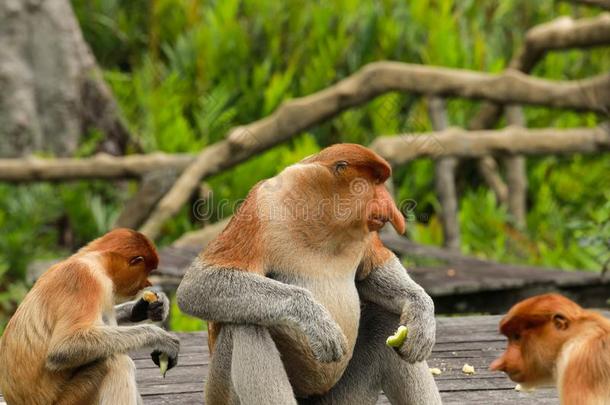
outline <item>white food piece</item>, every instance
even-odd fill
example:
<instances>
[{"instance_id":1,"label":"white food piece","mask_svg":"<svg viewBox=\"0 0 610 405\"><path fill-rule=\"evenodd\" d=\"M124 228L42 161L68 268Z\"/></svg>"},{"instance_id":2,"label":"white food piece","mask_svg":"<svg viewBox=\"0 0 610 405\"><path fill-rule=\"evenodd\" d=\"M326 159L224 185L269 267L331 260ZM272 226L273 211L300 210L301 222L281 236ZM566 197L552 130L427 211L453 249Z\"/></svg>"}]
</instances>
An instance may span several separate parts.
<instances>
[{"instance_id":1,"label":"white food piece","mask_svg":"<svg viewBox=\"0 0 610 405\"><path fill-rule=\"evenodd\" d=\"M531 387L524 387L520 384L517 384L514 389L519 392L522 392L529 393L535 390L535 388Z\"/></svg>"},{"instance_id":2,"label":"white food piece","mask_svg":"<svg viewBox=\"0 0 610 405\"><path fill-rule=\"evenodd\" d=\"M430 372L433 376L437 376L442 374L442 373L441 369L437 368L429 368Z\"/></svg>"},{"instance_id":3,"label":"white food piece","mask_svg":"<svg viewBox=\"0 0 610 405\"><path fill-rule=\"evenodd\" d=\"M160 371L164 379L167 372L169 364L169 359L167 354L165 353L161 353L159 357L159 363Z\"/></svg>"},{"instance_id":4,"label":"white food piece","mask_svg":"<svg viewBox=\"0 0 610 405\"><path fill-rule=\"evenodd\" d=\"M465 363L462 369L462 372L466 374L475 374L475 368L472 366L466 363L466 365Z\"/></svg>"}]
</instances>

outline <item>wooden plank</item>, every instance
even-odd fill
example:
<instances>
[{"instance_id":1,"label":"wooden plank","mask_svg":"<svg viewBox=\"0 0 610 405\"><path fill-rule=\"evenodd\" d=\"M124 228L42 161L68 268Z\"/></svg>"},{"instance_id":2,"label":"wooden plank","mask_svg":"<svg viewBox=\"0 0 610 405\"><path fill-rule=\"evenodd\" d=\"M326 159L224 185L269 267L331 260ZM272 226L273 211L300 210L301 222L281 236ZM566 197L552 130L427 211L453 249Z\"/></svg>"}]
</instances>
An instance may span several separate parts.
<instances>
[{"instance_id":1,"label":"wooden plank","mask_svg":"<svg viewBox=\"0 0 610 405\"><path fill-rule=\"evenodd\" d=\"M527 297L546 292L559 292L573 299L586 307L602 307L610 293L610 279L602 278L598 273L579 271L567 271L526 266L503 264L471 258L453 252L445 253L446 258L452 265L432 267L417 267L409 270L412 277L418 283L433 297L438 313L471 313L482 312L494 314L506 312L514 303ZM188 246L174 247L170 246L161 250L161 259L158 271L154 272L157 281L171 290L176 288L186 269L199 252L198 246ZM389 242L392 249L399 252L403 246L405 251L413 250L414 243L396 235L384 234L384 241ZM444 251L435 247L424 247L429 250Z\"/></svg>"},{"instance_id":2,"label":"wooden plank","mask_svg":"<svg viewBox=\"0 0 610 405\"><path fill-rule=\"evenodd\" d=\"M557 390L553 389L543 389L528 393L514 391L515 384L503 374L489 371L488 366L505 348L505 340L496 329L501 316L472 316L468 317L437 317L437 341L431 357L428 362L430 367L439 367L443 373L435 378L445 404L558 404ZM148 351L140 351L132 354L137 370L137 380L145 404L155 405L164 404L203 404L203 389L209 366L210 358L207 348L207 334L204 332L179 334L181 341L181 352L178 366L167 373L166 378L162 377L158 369L152 362ZM475 375L466 375L461 370L465 363L475 366ZM386 398L381 394L378 404L389 404ZM604 315L610 317L610 312L604 311Z\"/></svg>"}]
</instances>

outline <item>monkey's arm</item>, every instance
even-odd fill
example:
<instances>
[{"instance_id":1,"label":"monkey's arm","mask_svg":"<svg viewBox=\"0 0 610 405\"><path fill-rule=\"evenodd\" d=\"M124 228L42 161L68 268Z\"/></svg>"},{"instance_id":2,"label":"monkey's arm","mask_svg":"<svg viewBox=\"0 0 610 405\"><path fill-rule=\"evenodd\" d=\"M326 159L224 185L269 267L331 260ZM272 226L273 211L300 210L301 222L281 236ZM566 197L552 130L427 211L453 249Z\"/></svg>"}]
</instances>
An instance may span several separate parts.
<instances>
[{"instance_id":1,"label":"monkey's arm","mask_svg":"<svg viewBox=\"0 0 610 405\"><path fill-rule=\"evenodd\" d=\"M197 258L186 273L177 291L177 302L182 311L206 320L226 323L253 324L269 327L274 326L295 326L304 332L315 355L320 361L329 362L339 360L346 352L345 338L341 330L324 307L315 300L309 291L303 288L279 282L263 276L245 271L221 268L207 265Z\"/></svg>"},{"instance_id":2,"label":"monkey's arm","mask_svg":"<svg viewBox=\"0 0 610 405\"><path fill-rule=\"evenodd\" d=\"M55 371L78 367L100 359L104 359L116 353L125 353L146 347L150 347L167 354L171 358L177 358L179 349L179 340L175 337L162 329L154 325L121 326L117 327L103 325L85 327L81 325L77 329L67 328L68 332L54 334L50 343L46 359L46 368Z\"/></svg>"},{"instance_id":3,"label":"monkey's arm","mask_svg":"<svg viewBox=\"0 0 610 405\"><path fill-rule=\"evenodd\" d=\"M430 355L435 339L435 333L436 325L434 315L434 304L432 300L422 287L412 280L398 258L392 253L388 259L373 268L365 279L357 282L357 286L360 296L365 300L375 303L390 312L400 315L400 324L408 327L408 337L398 351L401 356L408 362L416 362L424 360Z\"/></svg>"},{"instance_id":4,"label":"monkey's arm","mask_svg":"<svg viewBox=\"0 0 610 405\"><path fill-rule=\"evenodd\" d=\"M157 301L150 303L141 297L137 300L131 301L115 306L116 319L119 324L123 324L140 322L149 319L156 322L162 322L167 318L170 308L170 303L168 297L162 291L152 291L157 297Z\"/></svg>"}]
</instances>

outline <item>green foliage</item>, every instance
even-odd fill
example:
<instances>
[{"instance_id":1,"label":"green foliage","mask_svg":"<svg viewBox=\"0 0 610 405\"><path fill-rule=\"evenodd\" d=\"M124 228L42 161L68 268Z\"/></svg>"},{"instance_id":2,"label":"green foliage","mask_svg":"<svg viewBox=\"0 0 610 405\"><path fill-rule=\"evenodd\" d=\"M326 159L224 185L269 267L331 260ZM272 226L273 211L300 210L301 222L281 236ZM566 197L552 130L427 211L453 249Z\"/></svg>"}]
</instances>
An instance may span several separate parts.
<instances>
[{"instance_id":1,"label":"green foliage","mask_svg":"<svg viewBox=\"0 0 610 405\"><path fill-rule=\"evenodd\" d=\"M208 1L192 0L71 0L85 36L100 63L133 133L145 151L194 152L223 138L229 128L259 119L275 110L283 101L321 90L370 62L385 59L496 72L503 70L522 43L526 29L576 10L568 2L513 0L442 0L384 1L347 0L320 2L245 0ZM508 215L482 183L471 161L460 165L460 217L463 252L503 261L599 270L605 259L607 237L610 156L528 159L528 206L527 228L521 231L507 225ZM9 291L9 286L23 279L27 262L34 258L62 255L107 230L135 186L96 181L62 185L0 186L0 268L5 268L0 294ZM377 135L431 130L425 99L410 95L391 93L348 111L296 138L208 181L215 193L215 219L231 214L234 206L255 183L329 144L340 141L367 144ZM420 243L441 244L442 230L438 219L439 205L433 190L433 162L418 161L395 170L396 195L403 204L410 204L409 236ZM610 70L610 51L603 49L549 53L533 72L536 76L558 79L579 79ZM529 127L597 125L600 116L528 106L525 110ZM187 206L163 228L161 243L168 243L184 232L198 227ZM466 100L452 100L447 104L451 125L466 125L480 103ZM78 156L91 154L102 136L92 132L82 146ZM592 16L599 11L582 7L577 9L580 17ZM227 210L218 207L222 198L229 202ZM175 328L186 328L175 314ZM68 238L61 229L71 230Z\"/></svg>"},{"instance_id":2,"label":"green foliage","mask_svg":"<svg viewBox=\"0 0 610 405\"><path fill-rule=\"evenodd\" d=\"M171 299L170 316L169 314L170 325L170 329L176 331L188 332L195 331L207 330L207 323L200 319L193 317L187 315L181 312L177 305L176 300L174 295Z\"/></svg>"}]
</instances>

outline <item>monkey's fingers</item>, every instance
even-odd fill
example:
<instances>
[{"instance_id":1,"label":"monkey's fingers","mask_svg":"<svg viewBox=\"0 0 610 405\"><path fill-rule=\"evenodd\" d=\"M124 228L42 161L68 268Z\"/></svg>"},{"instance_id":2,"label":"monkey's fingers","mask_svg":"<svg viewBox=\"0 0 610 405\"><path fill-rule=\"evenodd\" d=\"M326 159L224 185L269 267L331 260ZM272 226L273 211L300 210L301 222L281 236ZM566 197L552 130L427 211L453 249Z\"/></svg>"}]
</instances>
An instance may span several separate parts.
<instances>
[{"instance_id":1,"label":"monkey's fingers","mask_svg":"<svg viewBox=\"0 0 610 405\"><path fill-rule=\"evenodd\" d=\"M148 305L148 318L152 320L152 321L156 321L159 322L164 320L164 315L165 311L163 302L161 301L156 301Z\"/></svg>"},{"instance_id":2,"label":"monkey's fingers","mask_svg":"<svg viewBox=\"0 0 610 405\"><path fill-rule=\"evenodd\" d=\"M147 319L148 315L149 305L150 305L147 301L142 298L140 298L133 307L131 311L130 322L140 322Z\"/></svg>"}]
</instances>

